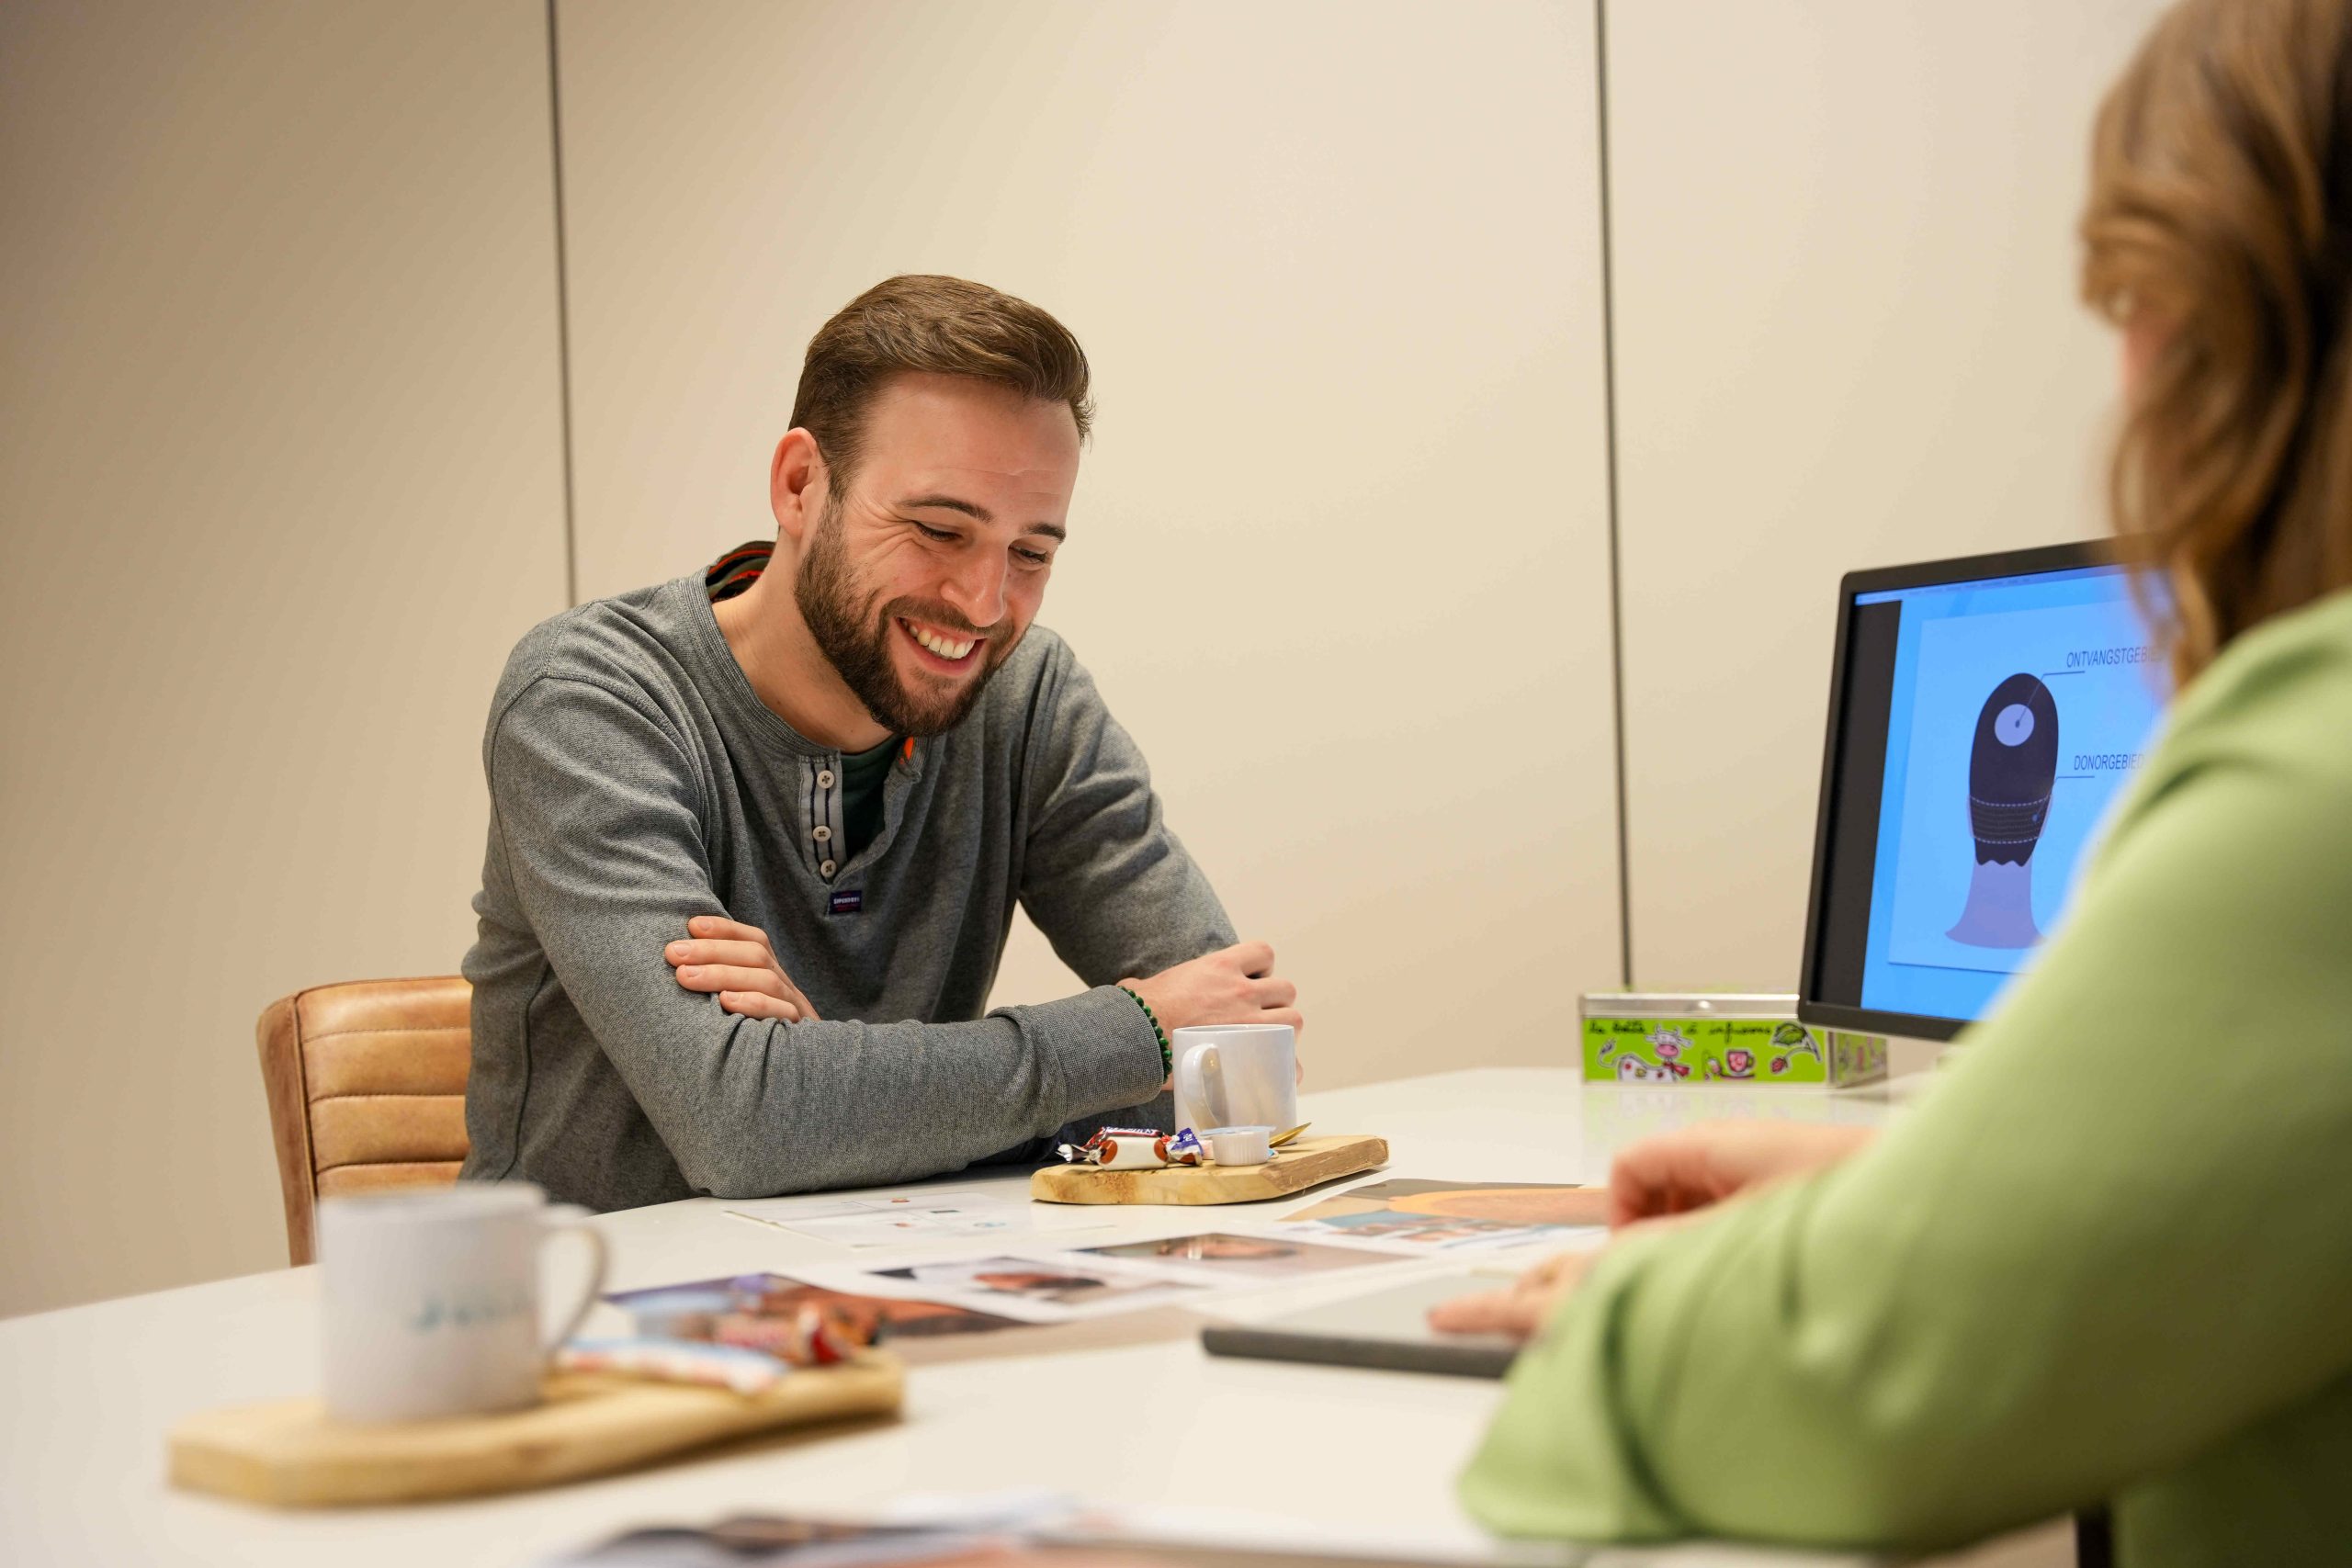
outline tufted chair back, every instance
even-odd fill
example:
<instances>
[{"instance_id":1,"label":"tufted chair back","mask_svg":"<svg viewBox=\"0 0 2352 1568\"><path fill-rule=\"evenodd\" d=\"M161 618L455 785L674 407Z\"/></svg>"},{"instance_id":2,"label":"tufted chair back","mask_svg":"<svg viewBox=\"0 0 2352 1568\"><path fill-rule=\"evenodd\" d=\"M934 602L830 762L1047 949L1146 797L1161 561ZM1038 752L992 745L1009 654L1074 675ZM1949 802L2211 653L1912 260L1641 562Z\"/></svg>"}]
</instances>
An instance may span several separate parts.
<instances>
[{"instance_id":1,"label":"tufted chair back","mask_svg":"<svg viewBox=\"0 0 2352 1568\"><path fill-rule=\"evenodd\" d=\"M469 1147L464 1120L464 1096L470 1065L469 985L459 976L341 983L305 990L270 1004L258 1020L256 1035L281 1180L291 1264L311 1263L315 1248L315 1203L319 1197L454 1182Z\"/></svg>"}]
</instances>

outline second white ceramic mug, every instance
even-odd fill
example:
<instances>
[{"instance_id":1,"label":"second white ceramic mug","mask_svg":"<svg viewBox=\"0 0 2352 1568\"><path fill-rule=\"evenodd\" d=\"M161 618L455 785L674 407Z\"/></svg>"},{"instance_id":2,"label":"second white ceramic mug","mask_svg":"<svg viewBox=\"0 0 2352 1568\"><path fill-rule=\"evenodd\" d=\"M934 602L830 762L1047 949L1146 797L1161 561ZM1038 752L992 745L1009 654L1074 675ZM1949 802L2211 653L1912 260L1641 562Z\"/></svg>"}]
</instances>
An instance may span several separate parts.
<instances>
[{"instance_id":1,"label":"second white ceramic mug","mask_svg":"<svg viewBox=\"0 0 2352 1568\"><path fill-rule=\"evenodd\" d=\"M1279 1132L1297 1124L1295 1033L1290 1024L1248 1024L1189 1026L1171 1032L1176 1125L1197 1131L1253 1123L1265 1123Z\"/></svg>"},{"instance_id":2,"label":"second white ceramic mug","mask_svg":"<svg viewBox=\"0 0 2352 1568\"><path fill-rule=\"evenodd\" d=\"M587 1212L569 1205L550 1207L542 1190L527 1182L465 1183L447 1190L335 1198L320 1202L319 1221L324 1396L330 1416L349 1422L383 1422L516 1409L537 1403L548 1355L574 1331L596 1301L605 1279L607 1253L603 1236L584 1224ZM563 1314L560 1330L543 1340L539 1309L539 1263L542 1242L564 1231L579 1234L591 1245L593 1266L577 1304Z\"/></svg>"}]
</instances>

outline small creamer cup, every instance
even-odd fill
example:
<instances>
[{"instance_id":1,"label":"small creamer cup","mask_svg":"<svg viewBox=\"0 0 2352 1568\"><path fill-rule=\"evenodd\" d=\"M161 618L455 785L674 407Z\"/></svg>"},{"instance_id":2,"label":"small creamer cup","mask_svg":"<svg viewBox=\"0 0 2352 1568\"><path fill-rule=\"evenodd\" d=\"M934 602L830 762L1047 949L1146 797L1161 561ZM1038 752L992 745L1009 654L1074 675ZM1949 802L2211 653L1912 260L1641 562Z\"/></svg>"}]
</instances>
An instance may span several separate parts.
<instances>
[{"instance_id":1,"label":"small creamer cup","mask_svg":"<svg viewBox=\"0 0 2352 1568\"><path fill-rule=\"evenodd\" d=\"M1233 1167L1261 1166L1269 1163L1273 1156L1270 1141L1275 1127L1268 1124L1215 1128L1201 1134L1209 1145L1213 1160L1219 1166Z\"/></svg>"},{"instance_id":2,"label":"small creamer cup","mask_svg":"<svg viewBox=\"0 0 2352 1568\"><path fill-rule=\"evenodd\" d=\"M319 1210L323 1393L330 1417L362 1424L514 1410L538 1403L548 1358L584 1320L603 1288L608 1258L605 1238L586 1224L587 1211L571 1205L550 1206L536 1184L507 1182L323 1200ZM540 1252L547 1239L568 1232L586 1239L593 1261L584 1286L553 1335L543 1337L539 1304Z\"/></svg>"}]
</instances>

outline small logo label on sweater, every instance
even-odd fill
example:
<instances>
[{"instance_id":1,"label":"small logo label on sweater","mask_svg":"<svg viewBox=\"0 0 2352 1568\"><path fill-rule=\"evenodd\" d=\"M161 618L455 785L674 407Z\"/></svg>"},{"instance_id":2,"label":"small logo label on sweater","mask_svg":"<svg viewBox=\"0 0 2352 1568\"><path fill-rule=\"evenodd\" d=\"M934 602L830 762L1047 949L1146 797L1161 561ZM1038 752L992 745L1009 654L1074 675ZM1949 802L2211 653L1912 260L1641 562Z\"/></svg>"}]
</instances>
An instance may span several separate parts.
<instances>
[{"instance_id":1,"label":"small logo label on sweater","mask_svg":"<svg viewBox=\"0 0 2352 1568\"><path fill-rule=\"evenodd\" d=\"M829 914L835 916L857 914L863 910L863 890L833 891L829 897Z\"/></svg>"}]
</instances>

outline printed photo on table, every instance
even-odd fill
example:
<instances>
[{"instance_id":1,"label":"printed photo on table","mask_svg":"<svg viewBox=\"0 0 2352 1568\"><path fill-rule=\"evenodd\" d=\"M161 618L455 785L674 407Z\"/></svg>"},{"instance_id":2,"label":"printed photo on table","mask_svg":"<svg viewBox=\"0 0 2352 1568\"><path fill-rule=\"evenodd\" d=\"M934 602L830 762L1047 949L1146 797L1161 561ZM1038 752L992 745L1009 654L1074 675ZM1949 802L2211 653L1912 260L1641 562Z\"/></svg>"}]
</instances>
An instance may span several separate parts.
<instances>
[{"instance_id":1,"label":"printed photo on table","mask_svg":"<svg viewBox=\"0 0 2352 1568\"><path fill-rule=\"evenodd\" d=\"M1566 1232L1607 1224L1607 1189L1557 1184L1471 1183L1401 1179L1374 1183L1309 1206L1272 1228L1286 1234L1361 1241L1427 1251L1510 1247L1561 1238Z\"/></svg>"},{"instance_id":2,"label":"printed photo on table","mask_svg":"<svg viewBox=\"0 0 2352 1568\"><path fill-rule=\"evenodd\" d=\"M938 1563L983 1552L1002 1553L1008 1541L1004 1533L960 1526L847 1522L787 1517L740 1516L705 1527L656 1526L635 1529L598 1543L544 1561L540 1568L779 1568L783 1565L875 1568L890 1563Z\"/></svg>"},{"instance_id":3,"label":"printed photo on table","mask_svg":"<svg viewBox=\"0 0 2352 1568\"><path fill-rule=\"evenodd\" d=\"M810 1304L847 1324L860 1338L871 1343L976 1334L1023 1325L1016 1320L947 1303L841 1292L770 1273L722 1278L615 1293L605 1299L632 1314L639 1333L648 1337L757 1346L764 1345L767 1336L793 1323L803 1307Z\"/></svg>"},{"instance_id":4,"label":"printed photo on table","mask_svg":"<svg viewBox=\"0 0 2352 1568\"><path fill-rule=\"evenodd\" d=\"M921 1263L871 1271L873 1279L940 1300L1040 1323L1066 1321L1086 1316L1178 1303L1207 1293L1207 1287L1196 1282L1074 1256L1002 1257Z\"/></svg>"},{"instance_id":5,"label":"printed photo on table","mask_svg":"<svg viewBox=\"0 0 2352 1568\"><path fill-rule=\"evenodd\" d=\"M1272 1283L1400 1261L1395 1255L1282 1237L1218 1232L1084 1248L1083 1255L1170 1270L1226 1283Z\"/></svg>"}]
</instances>

